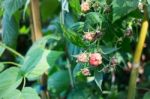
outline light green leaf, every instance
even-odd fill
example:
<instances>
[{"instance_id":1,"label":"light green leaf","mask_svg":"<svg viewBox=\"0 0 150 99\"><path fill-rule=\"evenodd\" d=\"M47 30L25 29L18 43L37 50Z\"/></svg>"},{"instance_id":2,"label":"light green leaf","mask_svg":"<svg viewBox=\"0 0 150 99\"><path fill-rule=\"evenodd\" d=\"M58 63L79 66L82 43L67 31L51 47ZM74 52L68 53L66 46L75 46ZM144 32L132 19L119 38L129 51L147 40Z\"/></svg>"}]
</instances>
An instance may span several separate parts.
<instances>
[{"instance_id":1,"label":"light green leaf","mask_svg":"<svg viewBox=\"0 0 150 99\"><path fill-rule=\"evenodd\" d=\"M51 50L48 54L47 57L47 61L50 66L56 65L55 64L56 60L64 53L60 51L55 51Z\"/></svg>"},{"instance_id":2,"label":"light green leaf","mask_svg":"<svg viewBox=\"0 0 150 99\"><path fill-rule=\"evenodd\" d=\"M147 91L144 95L143 99L149 99L150 97L150 90L148 93Z\"/></svg>"},{"instance_id":3,"label":"light green leaf","mask_svg":"<svg viewBox=\"0 0 150 99\"><path fill-rule=\"evenodd\" d=\"M7 94L7 96L2 99L22 99L20 98L21 96L21 92L19 90L15 89L16 90L11 91L11 93Z\"/></svg>"},{"instance_id":4,"label":"light green leaf","mask_svg":"<svg viewBox=\"0 0 150 99\"><path fill-rule=\"evenodd\" d=\"M113 0L112 4L113 12L113 22L114 22L122 17L126 16L128 14L133 11L137 8L138 4L139 1L137 0Z\"/></svg>"},{"instance_id":5,"label":"light green leaf","mask_svg":"<svg viewBox=\"0 0 150 99\"><path fill-rule=\"evenodd\" d=\"M18 8L21 8L26 2L26 0L5 0L2 2L2 6L4 9L5 13L7 13L9 18L10 19L14 13L18 10L20 9Z\"/></svg>"},{"instance_id":6,"label":"light green leaf","mask_svg":"<svg viewBox=\"0 0 150 99\"><path fill-rule=\"evenodd\" d=\"M51 39L58 40L56 39L59 39L54 36L48 36L46 37L45 37L41 39L34 43L27 53L25 57L24 63L23 64L21 68L22 73L29 79L32 80L36 79L36 78L44 73L49 67L48 63L47 62L47 57L50 52L51 54L51 51L46 49L45 50L45 46L48 40Z\"/></svg>"},{"instance_id":7,"label":"light green leaf","mask_svg":"<svg viewBox=\"0 0 150 99\"><path fill-rule=\"evenodd\" d=\"M22 80L22 77L21 77L19 68L13 67L10 68L6 70L1 73L0 74L0 79L1 77L0 84L0 97L4 97L5 96L15 89L16 88L18 87L18 84L19 86Z\"/></svg>"},{"instance_id":8,"label":"light green leaf","mask_svg":"<svg viewBox=\"0 0 150 99\"><path fill-rule=\"evenodd\" d=\"M33 70L26 75L26 77L30 80L35 80L36 79L41 75L47 70L49 69L49 65L47 61L47 57L49 53L52 53L48 50L44 50L44 51L39 61L36 62L39 62L35 65L33 66L35 66ZM37 50L38 50L38 49L37 48Z\"/></svg>"},{"instance_id":9,"label":"light green leaf","mask_svg":"<svg viewBox=\"0 0 150 99\"><path fill-rule=\"evenodd\" d=\"M95 81L97 85L100 89L102 92L101 84L102 86L103 76L103 72L94 71L96 72L94 72Z\"/></svg>"},{"instance_id":10,"label":"light green leaf","mask_svg":"<svg viewBox=\"0 0 150 99\"><path fill-rule=\"evenodd\" d=\"M40 98L34 89L30 87L26 87L22 90L21 95L21 99L34 99L32 98L36 99L40 99Z\"/></svg>"},{"instance_id":11,"label":"light green leaf","mask_svg":"<svg viewBox=\"0 0 150 99\"><path fill-rule=\"evenodd\" d=\"M150 4L150 0L147 0L148 4Z\"/></svg>"},{"instance_id":12,"label":"light green leaf","mask_svg":"<svg viewBox=\"0 0 150 99\"><path fill-rule=\"evenodd\" d=\"M56 72L50 76L49 75L48 82L48 89L52 91L54 93L58 93L63 91L68 88L70 83L69 82L69 73L66 71L59 71L57 72Z\"/></svg>"},{"instance_id":13,"label":"light green leaf","mask_svg":"<svg viewBox=\"0 0 150 99\"><path fill-rule=\"evenodd\" d=\"M14 90L5 97L2 99L33 99L34 96L34 99L40 99L40 98L34 89L30 87L25 87L20 93L20 91L16 89Z\"/></svg>"},{"instance_id":14,"label":"light green leaf","mask_svg":"<svg viewBox=\"0 0 150 99\"><path fill-rule=\"evenodd\" d=\"M9 15L6 13L5 12L2 20L2 26L3 30L2 35L2 39L5 44L13 48L17 47L16 46L17 41L18 31L19 30L18 27L17 23L14 18L14 17L9 18Z\"/></svg>"},{"instance_id":15,"label":"light green leaf","mask_svg":"<svg viewBox=\"0 0 150 99\"><path fill-rule=\"evenodd\" d=\"M3 53L4 53L5 49L4 47L0 46L0 58Z\"/></svg>"}]
</instances>

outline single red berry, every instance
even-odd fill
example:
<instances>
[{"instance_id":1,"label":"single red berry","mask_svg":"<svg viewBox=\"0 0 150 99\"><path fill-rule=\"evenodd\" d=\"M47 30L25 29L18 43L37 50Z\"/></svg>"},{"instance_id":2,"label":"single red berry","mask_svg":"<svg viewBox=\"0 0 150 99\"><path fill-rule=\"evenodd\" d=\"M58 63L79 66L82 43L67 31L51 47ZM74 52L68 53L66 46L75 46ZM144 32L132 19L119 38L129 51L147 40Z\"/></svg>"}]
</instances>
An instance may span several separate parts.
<instances>
[{"instance_id":1,"label":"single red berry","mask_svg":"<svg viewBox=\"0 0 150 99\"><path fill-rule=\"evenodd\" d=\"M102 64L102 57L100 53L92 53L91 55L90 53L90 57L89 61L90 65L94 66L98 66L98 65Z\"/></svg>"}]
</instances>

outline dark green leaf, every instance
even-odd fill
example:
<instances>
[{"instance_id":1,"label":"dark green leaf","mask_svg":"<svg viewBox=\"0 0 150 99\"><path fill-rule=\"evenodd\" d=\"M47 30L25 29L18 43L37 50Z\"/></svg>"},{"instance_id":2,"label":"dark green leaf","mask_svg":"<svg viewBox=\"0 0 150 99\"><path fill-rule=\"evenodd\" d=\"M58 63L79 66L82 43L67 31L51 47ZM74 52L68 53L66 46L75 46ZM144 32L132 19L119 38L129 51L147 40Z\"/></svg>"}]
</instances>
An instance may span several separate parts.
<instances>
[{"instance_id":1,"label":"dark green leaf","mask_svg":"<svg viewBox=\"0 0 150 99\"><path fill-rule=\"evenodd\" d=\"M58 0L43 0L41 3L41 13L42 19L44 22L50 18L48 17L54 17L55 15L55 14L59 13L59 8L60 2L59 4Z\"/></svg>"},{"instance_id":2,"label":"dark green leaf","mask_svg":"<svg viewBox=\"0 0 150 99\"><path fill-rule=\"evenodd\" d=\"M56 72L50 76L49 75L48 82L48 89L52 91L54 93L58 93L63 91L68 88L70 83L69 78L69 73L66 71L59 71L57 72Z\"/></svg>"},{"instance_id":3,"label":"dark green leaf","mask_svg":"<svg viewBox=\"0 0 150 99\"><path fill-rule=\"evenodd\" d=\"M106 54L110 54L118 50L118 48L113 48L101 46L100 47L102 51L102 53Z\"/></svg>"},{"instance_id":4,"label":"dark green leaf","mask_svg":"<svg viewBox=\"0 0 150 99\"><path fill-rule=\"evenodd\" d=\"M0 96L1 98L5 96L15 89L16 88L18 87L18 84L19 86L22 80L22 77L21 77L19 68L13 67L10 68L6 70L1 73L0 74L0 79L1 77L0 84Z\"/></svg>"},{"instance_id":5,"label":"dark green leaf","mask_svg":"<svg viewBox=\"0 0 150 99\"><path fill-rule=\"evenodd\" d=\"M80 5L80 0L69 0L69 4L73 11L73 12L78 14L78 16L81 12Z\"/></svg>"},{"instance_id":6,"label":"dark green leaf","mask_svg":"<svg viewBox=\"0 0 150 99\"><path fill-rule=\"evenodd\" d=\"M91 12L87 14L86 17L85 24L95 25L96 24L100 24L102 22L100 18L102 16L98 15L99 14L95 12Z\"/></svg>"},{"instance_id":7,"label":"dark green leaf","mask_svg":"<svg viewBox=\"0 0 150 99\"><path fill-rule=\"evenodd\" d=\"M74 31L78 33L81 32L83 32L84 24L84 22L78 22L74 24L70 27L73 31Z\"/></svg>"},{"instance_id":8,"label":"dark green leaf","mask_svg":"<svg viewBox=\"0 0 150 99\"><path fill-rule=\"evenodd\" d=\"M122 17L126 16L128 14L133 11L137 8L138 4L139 1L137 0L120 0L122 1L118 0L113 0L112 4L113 10L113 22L114 22Z\"/></svg>"},{"instance_id":9,"label":"dark green leaf","mask_svg":"<svg viewBox=\"0 0 150 99\"><path fill-rule=\"evenodd\" d=\"M95 79L95 81L97 85L100 89L102 92L102 87L101 89L103 78L103 72L101 72L95 71L94 75Z\"/></svg>"},{"instance_id":10,"label":"dark green leaf","mask_svg":"<svg viewBox=\"0 0 150 99\"><path fill-rule=\"evenodd\" d=\"M67 28L62 25L62 29L65 37L74 44L80 47L85 47L85 45L81 37L76 33L70 29L65 29Z\"/></svg>"},{"instance_id":11,"label":"dark green leaf","mask_svg":"<svg viewBox=\"0 0 150 99\"><path fill-rule=\"evenodd\" d=\"M14 17L9 18L9 15L6 13L5 12L2 20L2 26L3 30L2 35L2 39L5 44L13 48L17 47L16 46L17 41L18 31L19 30L18 27L17 23L14 18Z\"/></svg>"}]
</instances>

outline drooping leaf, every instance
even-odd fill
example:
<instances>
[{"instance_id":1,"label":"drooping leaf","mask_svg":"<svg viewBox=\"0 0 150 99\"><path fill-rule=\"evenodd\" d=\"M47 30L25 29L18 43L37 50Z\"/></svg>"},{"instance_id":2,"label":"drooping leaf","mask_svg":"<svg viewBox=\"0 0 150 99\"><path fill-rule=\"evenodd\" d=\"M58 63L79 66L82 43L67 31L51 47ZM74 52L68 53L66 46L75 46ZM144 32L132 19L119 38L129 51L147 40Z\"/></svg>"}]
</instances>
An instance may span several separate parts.
<instances>
[{"instance_id":1,"label":"drooping leaf","mask_svg":"<svg viewBox=\"0 0 150 99\"><path fill-rule=\"evenodd\" d=\"M5 13L9 14L8 15L9 20L10 19L14 13L18 10L20 9L18 8L21 8L26 2L26 0L5 0L2 2L2 6L4 9Z\"/></svg>"},{"instance_id":2,"label":"drooping leaf","mask_svg":"<svg viewBox=\"0 0 150 99\"><path fill-rule=\"evenodd\" d=\"M62 29L65 37L74 44L80 47L85 47L84 41L82 39L79 35L70 29L68 29L62 25Z\"/></svg>"},{"instance_id":3,"label":"drooping leaf","mask_svg":"<svg viewBox=\"0 0 150 99\"><path fill-rule=\"evenodd\" d=\"M57 72L56 72L50 76L49 75L48 82L48 89L52 91L54 93L58 93L63 91L68 88L70 83L69 80L69 73L66 71L59 71Z\"/></svg>"},{"instance_id":4,"label":"drooping leaf","mask_svg":"<svg viewBox=\"0 0 150 99\"><path fill-rule=\"evenodd\" d=\"M16 88L18 87L18 84L19 86L22 80L22 75L21 77L19 68L13 67L12 67L6 70L1 73L0 74L0 79L1 77L0 84L0 98L4 97L5 96L15 89Z\"/></svg>"},{"instance_id":5,"label":"drooping leaf","mask_svg":"<svg viewBox=\"0 0 150 99\"><path fill-rule=\"evenodd\" d=\"M2 35L2 39L5 44L13 48L17 47L16 46L17 41L18 31L19 30L18 27L17 23L14 18L14 17L9 18L9 15L6 13L5 12L2 20L2 29L3 27Z\"/></svg>"},{"instance_id":6,"label":"drooping leaf","mask_svg":"<svg viewBox=\"0 0 150 99\"><path fill-rule=\"evenodd\" d=\"M95 81L97 85L100 89L102 92L102 88L101 85L102 87L103 76L103 72L101 72L95 71L94 73Z\"/></svg>"},{"instance_id":7,"label":"drooping leaf","mask_svg":"<svg viewBox=\"0 0 150 99\"><path fill-rule=\"evenodd\" d=\"M122 1L118 0L113 0L112 4L113 12L113 22L114 22L122 17L126 16L128 14L133 11L137 8L138 4L139 1L137 0L120 0Z\"/></svg>"}]
</instances>

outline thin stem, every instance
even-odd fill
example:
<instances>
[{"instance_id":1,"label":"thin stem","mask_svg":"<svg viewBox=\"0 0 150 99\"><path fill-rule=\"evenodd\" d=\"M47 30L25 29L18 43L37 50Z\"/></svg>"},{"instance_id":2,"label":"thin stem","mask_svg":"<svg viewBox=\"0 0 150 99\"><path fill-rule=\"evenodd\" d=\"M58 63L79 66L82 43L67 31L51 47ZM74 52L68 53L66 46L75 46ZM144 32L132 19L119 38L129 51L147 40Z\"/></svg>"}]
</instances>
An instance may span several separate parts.
<instances>
[{"instance_id":1,"label":"thin stem","mask_svg":"<svg viewBox=\"0 0 150 99\"><path fill-rule=\"evenodd\" d=\"M71 71L71 66L69 62L69 60L67 60L67 64L68 62L67 66L69 74L70 79L70 83L72 87L73 88L74 88L74 84Z\"/></svg>"},{"instance_id":2,"label":"thin stem","mask_svg":"<svg viewBox=\"0 0 150 99\"><path fill-rule=\"evenodd\" d=\"M4 64L8 64L15 65L16 66L21 67L21 64L19 64L12 62L0 62L0 63Z\"/></svg>"},{"instance_id":3,"label":"thin stem","mask_svg":"<svg viewBox=\"0 0 150 99\"><path fill-rule=\"evenodd\" d=\"M11 52L23 59L24 59L24 56L23 56L19 53L13 49L1 43L0 42L0 46L2 46Z\"/></svg>"},{"instance_id":4,"label":"thin stem","mask_svg":"<svg viewBox=\"0 0 150 99\"><path fill-rule=\"evenodd\" d=\"M24 76L23 80L23 84L22 89L23 90L26 84L26 78Z\"/></svg>"}]
</instances>

